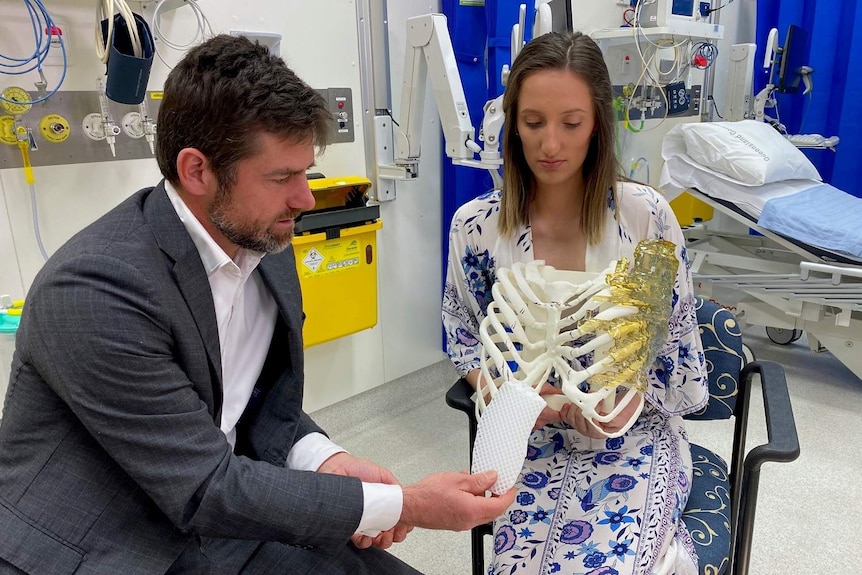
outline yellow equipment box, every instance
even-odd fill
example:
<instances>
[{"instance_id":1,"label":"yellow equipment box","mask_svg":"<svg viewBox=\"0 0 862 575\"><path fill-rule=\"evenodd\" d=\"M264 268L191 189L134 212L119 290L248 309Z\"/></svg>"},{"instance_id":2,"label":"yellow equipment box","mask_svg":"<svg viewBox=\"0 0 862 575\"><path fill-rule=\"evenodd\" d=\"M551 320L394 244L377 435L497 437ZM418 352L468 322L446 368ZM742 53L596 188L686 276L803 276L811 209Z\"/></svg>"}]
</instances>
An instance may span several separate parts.
<instances>
[{"instance_id":1,"label":"yellow equipment box","mask_svg":"<svg viewBox=\"0 0 862 575\"><path fill-rule=\"evenodd\" d=\"M707 221L712 219L714 212L713 208L704 202L687 193L683 193L669 203L675 214L680 225L683 227L692 225L695 221Z\"/></svg>"},{"instance_id":2,"label":"yellow equipment box","mask_svg":"<svg viewBox=\"0 0 862 575\"><path fill-rule=\"evenodd\" d=\"M303 309L306 315L303 331L304 346L308 347L373 327L377 322L377 256L376 233L382 226L379 217L379 206L365 206L371 181L360 177L309 179L309 184L316 199L315 210L304 213L296 224L293 246L303 298Z\"/></svg>"}]
</instances>

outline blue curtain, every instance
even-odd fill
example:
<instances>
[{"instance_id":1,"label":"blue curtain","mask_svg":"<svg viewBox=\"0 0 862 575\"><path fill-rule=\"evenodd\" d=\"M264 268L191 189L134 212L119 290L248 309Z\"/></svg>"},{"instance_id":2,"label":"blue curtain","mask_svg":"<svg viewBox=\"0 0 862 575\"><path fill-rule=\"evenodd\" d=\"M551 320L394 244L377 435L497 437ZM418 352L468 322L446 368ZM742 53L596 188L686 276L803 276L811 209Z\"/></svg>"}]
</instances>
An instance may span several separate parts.
<instances>
[{"instance_id":1,"label":"blue curtain","mask_svg":"<svg viewBox=\"0 0 862 575\"><path fill-rule=\"evenodd\" d=\"M862 111L862 68L856 55L862 47L862 4L856 0L757 0L757 51L756 62L762 62L769 30L774 27L779 31L779 45L783 46L789 25L794 24L808 32L811 46L808 64L815 70L812 76L814 89L810 95L792 94L779 94L777 98L780 117L790 133L808 134L815 133L830 136L837 135L841 140L836 152L825 150L803 150L820 172L825 181L858 197L862 197L862 184L857 163L862 155L862 138L858 137ZM755 93L766 85L768 73L755 74Z\"/></svg>"},{"instance_id":2,"label":"blue curtain","mask_svg":"<svg viewBox=\"0 0 862 575\"><path fill-rule=\"evenodd\" d=\"M487 100L495 98L503 92L500 77L502 66L510 63L510 39L511 29L518 19L518 3L525 0L486 0L484 5L456 0L442 0L441 7L447 21L472 123L476 129L476 137L484 115L483 108ZM443 157L441 238L443 259L442 266L444 282L448 255L448 233L452 217L459 206L493 188L493 181L486 170L453 165L450 158ZM526 29L533 29L530 21ZM445 350L445 333L442 343Z\"/></svg>"},{"instance_id":3,"label":"blue curtain","mask_svg":"<svg viewBox=\"0 0 862 575\"><path fill-rule=\"evenodd\" d=\"M471 120L477 129L483 119L483 107L487 99L488 87L485 58L487 40L485 6L473 4L463 4L457 0L443 0L442 9L447 18L447 23ZM453 165L451 159L444 156L443 161L442 226L443 257L444 273L448 246L448 232L452 216L458 207L492 187L491 177L483 171L472 168Z\"/></svg>"}]
</instances>

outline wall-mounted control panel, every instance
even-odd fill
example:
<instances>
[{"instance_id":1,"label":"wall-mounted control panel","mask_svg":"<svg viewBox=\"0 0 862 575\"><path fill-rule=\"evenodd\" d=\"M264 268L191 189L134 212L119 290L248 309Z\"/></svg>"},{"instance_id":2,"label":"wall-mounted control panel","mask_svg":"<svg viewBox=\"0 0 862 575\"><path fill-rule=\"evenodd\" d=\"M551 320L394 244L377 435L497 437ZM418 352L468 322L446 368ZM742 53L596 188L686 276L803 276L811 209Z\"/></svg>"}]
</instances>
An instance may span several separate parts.
<instances>
[{"instance_id":1,"label":"wall-mounted control panel","mask_svg":"<svg viewBox=\"0 0 862 575\"><path fill-rule=\"evenodd\" d=\"M15 105L0 106L0 168L22 168L22 156L18 145L20 133L28 133L31 164L35 167L121 160L154 158L153 150L158 110L161 97L161 92L147 92L143 105L135 106L110 101L100 102L99 91L60 91L44 102L31 105L25 103L26 111ZM38 98L37 92L26 93L32 99ZM25 100L20 94L16 101Z\"/></svg>"},{"instance_id":2,"label":"wall-mounted control panel","mask_svg":"<svg viewBox=\"0 0 862 575\"><path fill-rule=\"evenodd\" d=\"M329 105L329 109L335 119L333 126L332 143L338 143L353 142L355 139L354 126L355 116L354 118L352 91L350 88L329 88L327 89L318 89L318 91L327 101Z\"/></svg>"},{"instance_id":3,"label":"wall-mounted control panel","mask_svg":"<svg viewBox=\"0 0 862 575\"><path fill-rule=\"evenodd\" d=\"M155 138L159 106L162 98L162 92L148 92L142 105L129 105L107 100L100 91L59 91L45 102L30 104L40 94L15 87L8 87L1 92L5 100L0 102L0 169L24 167L19 142L26 142L30 152L29 159L33 167L154 158ZM355 118L351 88L326 88L317 90L325 99L333 118L331 143L355 142Z\"/></svg>"},{"instance_id":4,"label":"wall-mounted control panel","mask_svg":"<svg viewBox=\"0 0 862 575\"><path fill-rule=\"evenodd\" d=\"M644 91L642 86L626 85L613 85L614 96L624 96L629 103L628 117L630 121L640 121L643 114L645 120L654 119L661 119L665 117L678 117L695 116L700 115L701 85L695 85L690 88L686 88L684 83L680 82L671 84L666 87L652 87ZM622 121L625 115L625 110L617 110L617 120Z\"/></svg>"}]
</instances>

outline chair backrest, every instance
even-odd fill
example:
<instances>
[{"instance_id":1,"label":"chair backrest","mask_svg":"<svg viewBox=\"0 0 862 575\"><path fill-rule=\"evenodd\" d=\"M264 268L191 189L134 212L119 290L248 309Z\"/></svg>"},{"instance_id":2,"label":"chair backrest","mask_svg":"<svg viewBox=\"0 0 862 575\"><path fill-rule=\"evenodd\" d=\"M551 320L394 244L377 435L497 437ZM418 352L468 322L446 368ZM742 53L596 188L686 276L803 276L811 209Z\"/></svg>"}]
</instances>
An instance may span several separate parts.
<instances>
[{"instance_id":1,"label":"chair backrest","mask_svg":"<svg viewBox=\"0 0 862 575\"><path fill-rule=\"evenodd\" d=\"M728 419L733 415L738 391L740 371L745 363L740 326L735 317L731 312L714 302L697 297L695 302L698 327L704 353L704 358L708 375L709 399L708 403L701 411L684 416L686 419L705 420Z\"/></svg>"}]
</instances>

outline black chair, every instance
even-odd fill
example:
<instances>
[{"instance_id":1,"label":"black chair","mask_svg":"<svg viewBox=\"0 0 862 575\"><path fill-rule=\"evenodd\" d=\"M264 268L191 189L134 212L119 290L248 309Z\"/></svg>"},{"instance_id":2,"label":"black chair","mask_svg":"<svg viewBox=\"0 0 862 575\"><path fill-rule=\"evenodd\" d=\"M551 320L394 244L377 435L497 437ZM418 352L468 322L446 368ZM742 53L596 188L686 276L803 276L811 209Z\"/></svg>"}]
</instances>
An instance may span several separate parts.
<instances>
[{"instance_id":1,"label":"black chair","mask_svg":"<svg viewBox=\"0 0 862 575\"><path fill-rule=\"evenodd\" d=\"M731 313L713 302L698 299L696 305L698 322L709 378L709 404L700 412L685 417L694 420L715 420L735 418L732 457L730 468L723 459L708 449L692 443L693 476L692 489L683 518L694 540L702 575L747 575L749 564L761 465L766 461L787 462L797 459L800 450L796 428L783 369L778 363L757 361L745 365L742 341L739 325ZM759 374L762 388L768 442L746 451L745 446L752 381L755 374ZM461 378L446 392L447 405L466 413L469 419L470 458L477 428L472 386ZM473 575L484 575L484 550L483 535L491 535L491 524L475 527L471 532Z\"/></svg>"}]
</instances>

